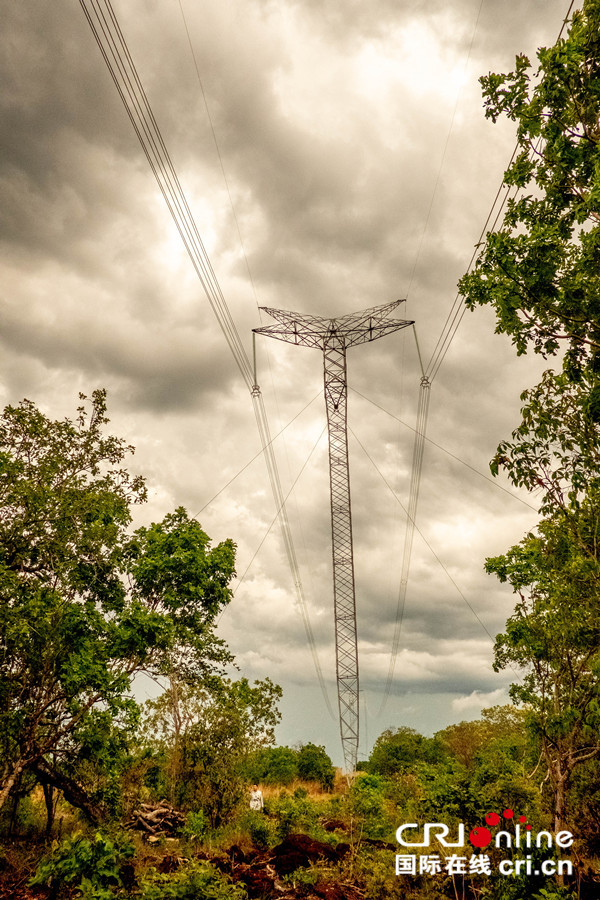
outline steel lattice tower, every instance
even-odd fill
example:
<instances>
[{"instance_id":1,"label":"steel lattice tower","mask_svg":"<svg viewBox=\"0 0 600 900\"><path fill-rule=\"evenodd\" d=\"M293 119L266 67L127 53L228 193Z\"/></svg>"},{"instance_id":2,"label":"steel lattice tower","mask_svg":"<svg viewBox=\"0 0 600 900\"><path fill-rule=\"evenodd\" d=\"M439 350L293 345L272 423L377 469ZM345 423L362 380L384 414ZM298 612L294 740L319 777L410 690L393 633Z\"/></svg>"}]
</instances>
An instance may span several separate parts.
<instances>
[{"instance_id":1,"label":"steel lattice tower","mask_svg":"<svg viewBox=\"0 0 600 900\"><path fill-rule=\"evenodd\" d=\"M336 318L326 318L267 308L261 308L278 321L276 325L254 329L256 334L264 334L289 343L322 349L324 364L324 386L329 438L329 457L336 654L336 669L341 736L346 770L349 775L356 769L359 732L359 683L352 525L347 428L347 381L346 352L349 347L372 341L410 325L411 321L390 319L389 314L403 301L399 301Z\"/></svg>"}]
</instances>

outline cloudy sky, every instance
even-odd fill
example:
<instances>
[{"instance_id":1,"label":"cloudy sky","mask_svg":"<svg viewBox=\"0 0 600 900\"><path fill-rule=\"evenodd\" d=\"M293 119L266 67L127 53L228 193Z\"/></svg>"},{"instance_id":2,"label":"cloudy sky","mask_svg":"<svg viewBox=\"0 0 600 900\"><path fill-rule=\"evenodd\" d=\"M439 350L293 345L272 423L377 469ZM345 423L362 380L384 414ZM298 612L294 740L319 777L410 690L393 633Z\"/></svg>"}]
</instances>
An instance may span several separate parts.
<instances>
[{"instance_id":1,"label":"cloudy sky","mask_svg":"<svg viewBox=\"0 0 600 900\"><path fill-rule=\"evenodd\" d=\"M398 315L414 320L424 362L433 351L514 147L514 127L484 120L478 76L512 68L514 56L554 42L567 9L567 0L350 0L112 0L121 27L245 349L252 355L251 328L269 324L259 305L334 316L407 297ZM0 176L1 396L4 405L28 397L54 418L75 415L78 392L107 387L112 430L137 446L130 468L147 476L150 500L136 515L136 525L156 521L180 504L197 517L215 542L231 536L238 544L236 595L218 625L245 676L269 676L284 687L279 743L317 742L341 764L339 729L321 693L296 598L263 459L251 399L202 290L77 0L3 0L0 87L2 112ZM361 759L384 728L408 724L428 734L505 700L509 676L492 671L492 641L514 606L511 594L483 573L483 560L515 543L536 521L535 511L468 468L484 472L497 444L518 422L519 392L538 379L540 360L517 360L507 338L494 335L494 319L487 310L465 315L433 386L418 515L393 693L381 711L395 628L420 371L411 329L349 351L349 416L361 688ZM321 354L262 338L257 340L258 374L273 435L285 428L275 447L284 493L290 491L289 514L310 620L331 706L336 707L328 478Z\"/></svg>"}]
</instances>

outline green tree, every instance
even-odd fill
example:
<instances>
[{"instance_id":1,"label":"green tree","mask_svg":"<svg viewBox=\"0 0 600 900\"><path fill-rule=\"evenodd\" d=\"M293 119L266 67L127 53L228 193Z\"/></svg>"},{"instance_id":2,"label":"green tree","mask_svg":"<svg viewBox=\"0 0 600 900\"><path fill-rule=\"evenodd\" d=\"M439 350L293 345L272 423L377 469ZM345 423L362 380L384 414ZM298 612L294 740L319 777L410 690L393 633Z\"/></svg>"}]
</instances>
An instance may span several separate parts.
<instances>
[{"instance_id":1,"label":"green tree","mask_svg":"<svg viewBox=\"0 0 600 900\"><path fill-rule=\"evenodd\" d=\"M511 687L512 699L524 705L551 782L555 825L560 828L568 813L568 789L577 768L598 754L599 667L598 594L600 571L597 549L600 508L599 458L600 380L600 0L583 0L582 8L574 13L564 36L552 47L538 50L536 67L523 55L517 56L514 72L481 78L487 117L495 121L504 115L517 124L517 151L503 179L513 192L500 229L487 234L476 267L459 282L467 306L491 305L496 312L497 331L510 335L519 355L531 349L545 357L561 355L561 371L547 371L539 385L523 394L522 421L510 440L500 443L491 471L505 470L514 484L541 495L542 520L536 530L502 556L487 561L486 569L512 586L520 601L495 645L495 668L521 666L524 679Z\"/></svg>"},{"instance_id":2,"label":"green tree","mask_svg":"<svg viewBox=\"0 0 600 900\"><path fill-rule=\"evenodd\" d=\"M318 782L325 790L332 790L335 777L335 771L330 758L326 752L325 747L309 742L300 746L298 753L297 761L298 775L300 779Z\"/></svg>"},{"instance_id":3,"label":"green tree","mask_svg":"<svg viewBox=\"0 0 600 900\"><path fill-rule=\"evenodd\" d=\"M0 422L0 807L24 772L33 771L46 784L61 788L67 798L97 820L99 813L68 769L83 745L109 723L124 735L136 725L138 709L131 692L131 681L140 670L160 674L171 668L174 658L203 672L229 658L227 652L208 635L216 613L230 598L228 583L234 573L234 544L228 540L211 551L207 537L182 508L159 524L130 535L131 505L146 500L143 478L131 475L121 466L126 455L134 450L121 439L103 434L107 421L105 391L95 391L87 408L85 395L76 420L51 421L29 401L5 409ZM149 538L156 533L170 538L161 548Z\"/></svg>"},{"instance_id":4,"label":"green tree","mask_svg":"<svg viewBox=\"0 0 600 900\"><path fill-rule=\"evenodd\" d=\"M526 813L530 819L540 820L539 789L533 778L540 755L539 740L527 732L527 712L523 709L508 705L483 710L480 722L485 739L475 754L470 782L472 796L476 799L480 815L507 807Z\"/></svg>"},{"instance_id":5,"label":"green tree","mask_svg":"<svg viewBox=\"0 0 600 900\"><path fill-rule=\"evenodd\" d=\"M476 822L477 801L472 796L470 784L472 774L458 760L448 757L434 764L420 761L415 766L414 770L421 786L422 797L420 807L423 821L442 821L452 825L458 822Z\"/></svg>"},{"instance_id":6,"label":"green tree","mask_svg":"<svg viewBox=\"0 0 600 900\"><path fill-rule=\"evenodd\" d=\"M379 736L373 747L369 760L369 772L388 778L396 774L412 770L416 761L421 760L433 763L443 755L443 748L441 743L435 739L427 738L408 726L402 726L395 729L389 728Z\"/></svg>"},{"instance_id":7,"label":"green tree","mask_svg":"<svg viewBox=\"0 0 600 900\"><path fill-rule=\"evenodd\" d=\"M518 55L513 73L488 75L481 79L487 116L495 122L502 115L517 123L518 150L504 177L505 184L520 192L508 202L503 224L497 231L488 233L474 270L463 278L459 287L469 307L487 303L495 307L498 331L510 334L519 355L530 347L546 356L565 349L564 366L572 378L584 370L598 372L600 364L600 283L597 276L600 261L600 0L584 0L582 9L574 13L567 34L552 47L539 49L536 71L526 56Z\"/></svg>"},{"instance_id":8,"label":"green tree","mask_svg":"<svg viewBox=\"0 0 600 900\"><path fill-rule=\"evenodd\" d=\"M248 781L272 784L288 785L298 778L298 750L286 746L264 747L250 759L245 769L245 776Z\"/></svg>"},{"instance_id":9,"label":"green tree","mask_svg":"<svg viewBox=\"0 0 600 900\"><path fill-rule=\"evenodd\" d=\"M556 374L548 369L539 384L521 395L523 403L521 425L512 433L512 440L501 442L491 465L492 474L497 474L500 468L504 469L515 486L522 487L541 495L540 512L551 517L557 510L567 519L575 535L578 528L578 511L583 500L591 501L600 491L600 410L594 398L593 379L584 373L575 384L564 373Z\"/></svg>"},{"instance_id":10,"label":"green tree","mask_svg":"<svg viewBox=\"0 0 600 900\"><path fill-rule=\"evenodd\" d=\"M478 754L487 743L487 735L484 723L480 720L474 721L463 721L449 726L436 734L437 738L460 763L467 768L473 768Z\"/></svg>"},{"instance_id":11,"label":"green tree","mask_svg":"<svg viewBox=\"0 0 600 900\"><path fill-rule=\"evenodd\" d=\"M173 802L188 808L202 808L213 828L225 821L244 795L246 788L244 773L249 757L260 748L273 742L275 726L280 719L277 704L282 694L281 688L269 679L255 682L253 686L244 678L234 681L223 678L208 678L203 682L179 683L172 680L170 687L156 699L147 703L143 742L150 748L162 749L167 762L166 780Z\"/></svg>"},{"instance_id":12,"label":"green tree","mask_svg":"<svg viewBox=\"0 0 600 900\"><path fill-rule=\"evenodd\" d=\"M582 502L579 510L577 539L561 512L542 521L536 530L505 554L487 561L486 569L511 585L520 598L514 613L508 620L505 633L498 636L495 648L495 666L497 670L515 664L523 670L522 680L511 686L511 696L518 703L525 704L528 723L540 744L553 792L553 812L556 831L564 826L568 814L567 794L575 768L600 753L598 730L600 726L600 574L597 556L600 522L597 502Z\"/></svg>"}]
</instances>

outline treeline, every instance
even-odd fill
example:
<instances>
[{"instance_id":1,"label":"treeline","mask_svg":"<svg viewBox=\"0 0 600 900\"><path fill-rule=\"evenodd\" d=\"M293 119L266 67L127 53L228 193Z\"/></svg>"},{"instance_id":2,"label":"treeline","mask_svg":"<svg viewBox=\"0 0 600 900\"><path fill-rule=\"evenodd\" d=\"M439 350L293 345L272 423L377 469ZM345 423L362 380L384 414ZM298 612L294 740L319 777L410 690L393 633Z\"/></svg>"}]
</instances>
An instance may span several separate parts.
<instances>
[{"instance_id":1,"label":"treeline","mask_svg":"<svg viewBox=\"0 0 600 900\"><path fill-rule=\"evenodd\" d=\"M508 808L518 815L524 815L534 828L554 830L555 797L552 784L543 761L541 738L532 722L529 710L505 705L484 710L480 719L451 725L428 738L407 727L388 729L377 740L368 761L360 764L360 768L386 781L386 795L394 800L405 821L439 821L449 824L465 823L468 828L485 824L485 816L491 812L501 813ZM584 868L584 861L600 857L600 762L592 757L575 771L569 790L565 813L566 825L576 836L573 853L576 861Z\"/></svg>"}]
</instances>

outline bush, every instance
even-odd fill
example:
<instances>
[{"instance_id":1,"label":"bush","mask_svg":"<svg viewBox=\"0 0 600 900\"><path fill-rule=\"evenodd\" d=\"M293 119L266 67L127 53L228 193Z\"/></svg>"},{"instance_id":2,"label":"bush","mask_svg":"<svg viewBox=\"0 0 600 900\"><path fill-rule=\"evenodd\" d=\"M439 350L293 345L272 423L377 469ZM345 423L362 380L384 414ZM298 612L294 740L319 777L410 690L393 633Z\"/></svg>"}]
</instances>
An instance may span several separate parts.
<instances>
[{"instance_id":1,"label":"bush","mask_svg":"<svg viewBox=\"0 0 600 900\"><path fill-rule=\"evenodd\" d=\"M375 775L363 774L354 781L349 792L349 803L351 812L359 821L365 834L373 838L382 838L391 830L392 825L387 815L384 795L385 783L381 777Z\"/></svg>"},{"instance_id":2,"label":"bush","mask_svg":"<svg viewBox=\"0 0 600 900\"><path fill-rule=\"evenodd\" d=\"M318 746L312 743L308 743L301 746L298 753L298 775L302 780L319 782L325 790L332 790L335 777L335 771L330 758L326 752L324 746Z\"/></svg>"},{"instance_id":3,"label":"bush","mask_svg":"<svg viewBox=\"0 0 600 900\"><path fill-rule=\"evenodd\" d=\"M247 900L247 892L242 886L233 884L226 876L222 874L208 863L193 863L176 873L162 874L152 870L142 883L138 900Z\"/></svg>"},{"instance_id":4,"label":"bush","mask_svg":"<svg viewBox=\"0 0 600 900\"><path fill-rule=\"evenodd\" d=\"M79 891L86 900L103 900L114 897L112 888L121 885L120 870L121 863L133 855L133 847L128 841L122 840L115 841L98 831L92 840L77 833L57 847L52 854L40 863L34 877L30 882L30 886L45 886L50 888L52 897L65 897L75 890Z\"/></svg>"},{"instance_id":5,"label":"bush","mask_svg":"<svg viewBox=\"0 0 600 900\"><path fill-rule=\"evenodd\" d=\"M316 826L319 813L319 805L311 801L303 789L299 789L291 796L283 790L277 800L271 800L269 804L269 813L278 819L277 830L277 837L282 840L291 833L300 829L312 831Z\"/></svg>"},{"instance_id":6,"label":"bush","mask_svg":"<svg viewBox=\"0 0 600 900\"><path fill-rule=\"evenodd\" d=\"M185 840L192 842L201 842L205 836L208 825L205 814L201 809L197 811L188 813L185 825L182 831L182 835Z\"/></svg>"},{"instance_id":7,"label":"bush","mask_svg":"<svg viewBox=\"0 0 600 900\"><path fill-rule=\"evenodd\" d=\"M244 818L242 825L249 835L252 841L253 845L259 849L264 849L268 847L271 841L272 835L270 823L262 812L256 811L249 811Z\"/></svg>"}]
</instances>

